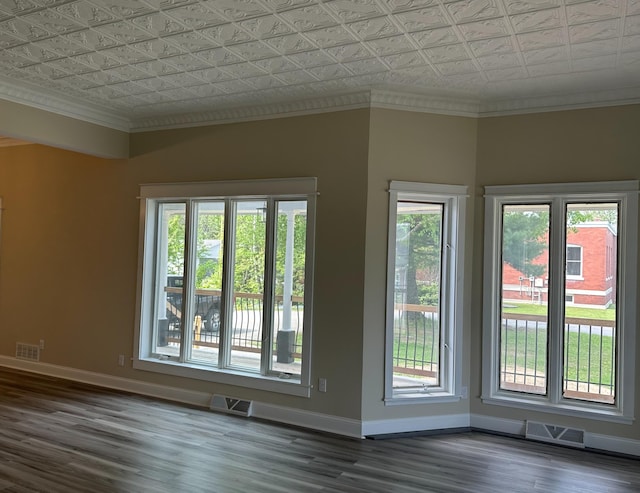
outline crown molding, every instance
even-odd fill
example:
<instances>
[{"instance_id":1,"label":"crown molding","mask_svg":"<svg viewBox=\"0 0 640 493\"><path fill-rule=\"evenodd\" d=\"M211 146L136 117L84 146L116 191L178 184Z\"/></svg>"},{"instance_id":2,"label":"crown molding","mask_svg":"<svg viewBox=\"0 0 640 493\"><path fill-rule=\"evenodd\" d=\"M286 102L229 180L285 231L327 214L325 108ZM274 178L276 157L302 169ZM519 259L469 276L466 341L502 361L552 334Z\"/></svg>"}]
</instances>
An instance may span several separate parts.
<instances>
[{"instance_id":1,"label":"crown molding","mask_svg":"<svg viewBox=\"0 0 640 493\"><path fill-rule=\"evenodd\" d=\"M372 89L339 94L326 95L291 101L223 108L204 112L188 113L130 120L126 117L91 104L81 104L76 100L22 85L20 87L0 76L0 98L75 119L125 132L141 132L263 120L366 108L375 108L479 118L614 106L640 104L640 86L613 90L598 91L568 95L557 95L523 98L514 98L482 102L474 99L435 96L390 90Z\"/></svg>"},{"instance_id":2,"label":"crown molding","mask_svg":"<svg viewBox=\"0 0 640 493\"><path fill-rule=\"evenodd\" d=\"M138 132L234 123L314 114L365 108L370 107L370 91L360 91L350 93L331 95L292 101L286 101L268 104L226 108L198 113L189 113L136 120L132 122L131 131Z\"/></svg>"},{"instance_id":3,"label":"crown molding","mask_svg":"<svg viewBox=\"0 0 640 493\"><path fill-rule=\"evenodd\" d=\"M87 103L79 103L71 98L62 97L49 91L28 87L23 83L19 86L0 76L0 99L50 112L58 115L64 116L120 131L128 132L130 128L129 119Z\"/></svg>"},{"instance_id":4,"label":"crown molding","mask_svg":"<svg viewBox=\"0 0 640 493\"><path fill-rule=\"evenodd\" d=\"M613 90L602 90L585 93L569 94L523 98L495 101L482 104L479 109L479 117L490 117L572 110L627 105L640 103L640 86L636 87Z\"/></svg>"}]
</instances>

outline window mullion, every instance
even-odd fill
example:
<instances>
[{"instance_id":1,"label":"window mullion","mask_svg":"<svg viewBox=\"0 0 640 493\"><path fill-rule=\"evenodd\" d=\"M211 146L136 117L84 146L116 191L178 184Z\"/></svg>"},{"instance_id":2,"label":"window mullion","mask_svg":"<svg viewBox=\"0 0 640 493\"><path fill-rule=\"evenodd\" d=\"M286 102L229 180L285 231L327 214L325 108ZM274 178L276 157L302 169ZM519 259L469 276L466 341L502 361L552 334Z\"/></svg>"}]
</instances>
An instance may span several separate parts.
<instances>
[{"instance_id":1,"label":"window mullion","mask_svg":"<svg viewBox=\"0 0 640 493\"><path fill-rule=\"evenodd\" d=\"M195 202L188 199L185 214L185 271L183 275L183 314L181 326L181 336L180 359L183 362L191 359L194 315L194 306L195 284L194 280L195 262L197 257L196 248L197 241L195 239L196 231L194 217Z\"/></svg>"},{"instance_id":2,"label":"window mullion","mask_svg":"<svg viewBox=\"0 0 640 493\"><path fill-rule=\"evenodd\" d=\"M266 222L266 235L263 298L261 357L260 367L262 376L268 374L271 369L272 350L273 346L272 336L273 332L274 292L275 281L274 277L275 249L275 235L277 220L277 214L275 208L275 202L272 198L267 201Z\"/></svg>"},{"instance_id":3,"label":"window mullion","mask_svg":"<svg viewBox=\"0 0 640 493\"><path fill-rule=\"evenodd\" d=\"M231 350L232 334L231 336L233 318L234 290L233 284L234 274L235 252L236 212L237 206L236 201L227 199L225 204L223 251L222 291L221 298L221 321L219 335L218 368L225 368L229 366Z\"/></svg>"},{"instance_id":4,"label":"window mullion","mask_svg":"<svg viewBox=\"0 0 640 493\"><path fill-rule=\"evenodd\" d=\"M548 345L548 362L547 379L548 397L553 404L561 401L564 362L563 342L564 336L564 311L566 236L565 211L566 205L562 199L553 199L551 206L549 240L549 247L550 251L549 260L548 304L548 325L547 329Z\"/></svg>"}]
</instances>

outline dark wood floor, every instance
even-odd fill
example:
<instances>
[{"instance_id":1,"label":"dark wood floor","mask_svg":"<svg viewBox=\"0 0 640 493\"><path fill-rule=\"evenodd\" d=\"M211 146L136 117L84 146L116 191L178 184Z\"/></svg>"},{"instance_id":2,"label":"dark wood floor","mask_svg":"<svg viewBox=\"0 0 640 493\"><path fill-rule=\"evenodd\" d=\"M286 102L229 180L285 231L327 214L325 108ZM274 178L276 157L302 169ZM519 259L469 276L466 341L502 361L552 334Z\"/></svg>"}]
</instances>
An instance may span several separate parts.
<instances>
[{"instance_id":1,"label":"dark wood floor","mask_svg":"<svg viewBox=\"0 0 640 493\"><path fill-rule=\"evenodd\" d=\"M459 434L378 440L351 440L208 411L0 368L0 492L220 492L224 493L283 492L396 492L400 493L431 492L640 492L640 461L556 447L538 443L474 432Z\"/></svg>"}]
</instances>

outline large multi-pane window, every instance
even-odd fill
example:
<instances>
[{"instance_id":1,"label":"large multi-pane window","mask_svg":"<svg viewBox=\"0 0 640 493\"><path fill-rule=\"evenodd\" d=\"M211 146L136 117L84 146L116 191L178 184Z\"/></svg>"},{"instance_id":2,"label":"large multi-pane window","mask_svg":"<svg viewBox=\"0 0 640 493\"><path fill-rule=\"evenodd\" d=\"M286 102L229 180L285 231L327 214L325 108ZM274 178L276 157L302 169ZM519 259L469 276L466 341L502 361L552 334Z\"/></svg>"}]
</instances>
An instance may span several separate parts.
<instances>
[{"instance_id":1,"label":"large multi-pane window","mask_svg":"<svg viewBox=\"0 0 640 493\"><path fill-rule=\"evenodd\" d=\"M311 277L315 179L278 180L142 186L144 218L142 276L137 367L152 370L302 395L308 393L309 371L308 350L310 338Z\"/></svg>"},{"instance_id":2,"label":"large multi-pane window","mask_svg":"<svg viewBox=\"0 0 640 493\"><path fill-rule=\"evenodd\" d=\"M485 250L485 367L483 395L486 401L515 405L540 405L558 412L599 414L624 421L631 418L633 411L633 359L635 331L635 302L637 262L637 224L638 182L612 182L610 183L486 187Z\"/></svg>"},{"instance_id":3,"label":"large multi-pane window","mask_svg":"<svg viewBox=\"0 0 640 493\"><path fill-rule=\"evenodd\" d=\"M415 398L454 398L459 388L460 343L462 316L461 282L462 276L463 242L462 238L466 196L466 187L402 182L391 182L390 193L389 243L388 250L386 376L385 401L390 402L415 402Z\"/></svg>"}]
</instances>

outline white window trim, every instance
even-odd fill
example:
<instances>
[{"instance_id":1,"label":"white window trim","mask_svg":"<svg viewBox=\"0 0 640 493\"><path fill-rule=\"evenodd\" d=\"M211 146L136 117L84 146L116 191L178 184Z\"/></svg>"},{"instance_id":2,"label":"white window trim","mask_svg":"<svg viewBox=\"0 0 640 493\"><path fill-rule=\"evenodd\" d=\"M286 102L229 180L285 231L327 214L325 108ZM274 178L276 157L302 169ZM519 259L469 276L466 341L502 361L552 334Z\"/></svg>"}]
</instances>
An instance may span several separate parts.
<instances>
[{"instance_id":1,"label":"white window trim","mask_svg":"<svg viewBox=\"0 0 640 493\"><path fill-rule=\"evenodd\" d=\"M567 251L570 247L574 248L578 248L580 252L580 257L579 261L571 260L571 262L579 262L580 268L580 273L576 275L572 275L566 274L566 278L569 280L580 280L578 281L584 280L583 274L584 256L584 249L581 245L573 244L566 244ZM569 260L566 261L569 262Z\"/></svg>"},{"instance_id":2,"label":"white window trim","mask_svg":"<svg viewBox=\"0 0 640 493\"><path fill-rule=\"evenodd\" d=\"M311 341L313 306L313 279L315 232L315 214L317 190L317 179L312 177L301 178L182 183L140 184L140 213L138 271L133 368L148 371L188 378L310 398L311 384ZM303 356L300 377L280 378L226 368L209 367L193 363L180 363L166 359L143 356L150 353L150 337L145 337L154 306L153 293L155 229L153 208L156 200L167 199L209 199L232 197L240 199L274 197L278 199L304 196L307 200L307 245L305 274L306 278L303 343Z\"/></svg>"},{"instance_id":3,"label":"white window trim","mask_svg":"<svg viewBox=\"0 0 640 493\"><path fill-rule=\"evenodd\" d=\"M468 194L468 186L448 185L398 181L391 181L389 191L388 249L386 299L385 373L384 405L454 402L462 398L461 391L463 324L464 262L466 205ZM441 387L419 391L414 390L400 391L393 389L393 346L395 274L395 263L397 204L398 200L415 200L445 204L445 214L443 222L443 273L441 281L443 285L443 299L441 303L442 328L441 353Z\"/></svg>"},{"instance_id":4,"label":"white window trim","mask_svg":"<svg viewBox=\"0 0 640 493\"><path fill-rule=\"evenodd\" d=\"M483 321L483 386L482 399L484 403L629 424L634 420L636 315L638 216L639 180L632 181L526 185L485 187L485 217ZM549 203L557 208L567 200L573 201L590 200L620 202L619 222L624 226L618 231L619 251L619 269L618 338L617 393L615 406L596 403L562 399L561 379L552 377L559 374L561 367L562 341L558 330L549 335L549 355L548 396L526 395L499 389L499 340L497 328L500 324L500 259L501 209L503 204L532 203ZM558 252L556 243L551 243L550 248L550 268L558 272L564 272L565 253ZM549 303L549 322L558 325L562 320L562 305ZM550 232L551 237L563 236L563 221L557 221ZM563 293L562 276L556 276L550 289Z\"/></svg>"}]
</instances>

